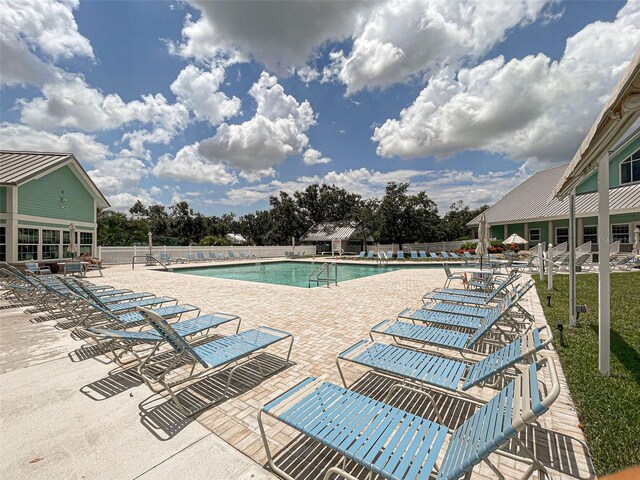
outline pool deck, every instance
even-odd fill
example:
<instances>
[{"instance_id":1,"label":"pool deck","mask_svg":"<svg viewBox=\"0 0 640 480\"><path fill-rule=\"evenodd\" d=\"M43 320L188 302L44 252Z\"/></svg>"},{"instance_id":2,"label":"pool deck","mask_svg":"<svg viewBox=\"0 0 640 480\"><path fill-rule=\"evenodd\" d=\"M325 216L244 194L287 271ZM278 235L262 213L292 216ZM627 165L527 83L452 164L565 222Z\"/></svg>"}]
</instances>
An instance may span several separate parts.
<instances>
[{"instance_id":1,"label":"pool deck","mask_svg":"<svg viewBox=\"0 0 640 480\"><path fill-rule=\"evenodd\" d=\"M68 331L55 328L55 320L40 321L20 308L0 308L0 396L2 433L0 463L0 478L95 478L152 479L175 478L177 473L191 479L260 479L273 477L261 467L267 463L256 419L259 406L311 375L341 383L335 363L336 354L367 336L371 327L386 318L392 318L404 308L420 306L421 293L444 284L444 272L439 269L407 269L345 282L333 287L308 289L206 277L178 275L143 267L120 266L104 268L104 278L91 276L92 281L174 297L181 302L201 306L203 314L216 311L232 312L242 317L242 330L267 325L291 332L295 338L290 365L258 383L254 381L234 386L233 396L204 411L194 419L185 419L165 398L152 394L140 381L134 369L120 370L102 356L95 356L83 342L71 339ZM555 351L542 353L556 360L563 389L557 401L537 425L527 430L526 440L554 478L592 478L593 472L579 422ZM332 460L333 453L297 436L294 431L267 418L266 429L278 461L297 478L315 479ZM344 370L348 381L376 396L388 384L388 380L349 364ZM526 464L495 455L491 458L507 479L519 478L526 469ZM458 399L440 394L435 400L453 412L450 421L456 423L470 411ZM522 301L541 327L545 322L542 309L533 290ZM287 352L284 345L269 349L268 363L280 365ZM473 479L493 479L494 473L484 464L475 468ZM487 399L496 391L486 388L477 392ZM234 333L233 327L221 327L221 334ZM307 466L297 469L296 462Z\"/></svg>"}]
</instances>

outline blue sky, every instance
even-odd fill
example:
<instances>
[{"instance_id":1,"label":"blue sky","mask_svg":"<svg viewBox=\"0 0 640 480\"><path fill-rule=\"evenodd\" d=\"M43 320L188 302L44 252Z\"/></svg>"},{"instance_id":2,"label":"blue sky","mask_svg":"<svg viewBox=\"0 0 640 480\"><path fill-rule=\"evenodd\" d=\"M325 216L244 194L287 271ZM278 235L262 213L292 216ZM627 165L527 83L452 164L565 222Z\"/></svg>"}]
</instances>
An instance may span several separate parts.
<instances>
[{"instance_id":1,"label":"blue sky","mask_svg":"<svg viewBox=\"0 0 640 480\"><path fill-rule=\"evenodd\" d=\"M387 181L409 182L413 191L426 190L444 212L453 201L462 200L474 206L495 201L535 171L569 161L627 63L640 44L640 2L558 2L539 0L492 2L414 0L370 2L76 2L8 1L2 1L0 137L1 148L74 152L116 209L125 210L137 200L168 205L184 199L203 214L244 213L268 207L268 196L281 190L294 191L314 182L332 183L367 197L381 194Z\"/></svg>"}]
</instances>

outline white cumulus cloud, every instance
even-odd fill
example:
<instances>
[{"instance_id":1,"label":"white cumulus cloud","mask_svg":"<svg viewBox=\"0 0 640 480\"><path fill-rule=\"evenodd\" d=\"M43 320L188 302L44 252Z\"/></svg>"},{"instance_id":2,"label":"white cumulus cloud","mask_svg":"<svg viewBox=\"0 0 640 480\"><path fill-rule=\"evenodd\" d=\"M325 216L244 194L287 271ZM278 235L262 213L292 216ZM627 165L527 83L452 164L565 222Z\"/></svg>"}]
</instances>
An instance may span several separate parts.
<instances>
[{"instance_id":1,"label":"white cumulus cloud","mask_svg":"<svg viewBox=\"0 0 640 480\"><path fill-rule=\"evenodd\" d=\"M302 159L304 164L308 165L323 164L327 164L331 162L331 158L327 157L323 157L321 152L315 149L310 147L305 150Z\"/></svg>"},{"instance_id":2,"label":"white cumulus cloud","mask_svg":"<svg viewBox=\"0 0 640 480\"><path fill-rule=\"evenodd\" d=\"M251 87L249 94L257 103L256 113L251 119L241 124L230 125L225 122L219 126L215 135L200 142L199 153L213 163L224 161L231 167L248 172L263 170L283 162L287 156L299 153L308 145L308 138L305 133L316 122L313 110L308 101L298 102L293 96L286 94L276 77L263 72L257 82Z\"/></svg>"},{"instance_id":3,"label":"white cumulus cloud","mask_svg":"<svg viewBox=\"0 0 640 480\"><path fill-rule=\"evenodd\" d=\"M224 164L218 163L211 163L201 157L198 151L199 144L196 142L195 144L186 146L179 150L173 158L168 154L160 157L157 163L152 170L152 174L160 178L179 180L185 180L197 183L208 183L216 185L226 185L235 182L236 178L232 173L228 172Z\"/></svg>"},{"instance_id":4,"label":"white cumulus cloud","mask_svg":"<svg viewBox=\"0 0 640 480\"><path fill-rule=\"evenodd\" d=\"M631 2L621 9L613 22L593 22L568 40L562 59L554 62L542 53L508 61L501 57L488 60L472 68L461 69L457 74L453 68L444 68L432 77L412 105L402 110L398 119L390 119L375 130L372 139L378 143L377 152L380 156L408 158L427 156L446 157L460 151L477 149L506 154L511 158L527 162L535 168L568 161L598 113L612 88L640 44L640 2Z\"/></svg>"}]
</instances>

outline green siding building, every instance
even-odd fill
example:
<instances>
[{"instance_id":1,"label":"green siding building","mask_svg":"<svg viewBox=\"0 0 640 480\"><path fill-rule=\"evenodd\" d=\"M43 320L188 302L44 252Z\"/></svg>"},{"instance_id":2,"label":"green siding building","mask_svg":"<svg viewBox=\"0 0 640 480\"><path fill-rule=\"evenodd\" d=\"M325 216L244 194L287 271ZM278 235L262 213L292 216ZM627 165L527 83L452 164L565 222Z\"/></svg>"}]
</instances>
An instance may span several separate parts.
<instances>
[{"instance_id":1,"label":"green siding building","mask_svg":"<svg viewBox=\"0 0 640 480\"><path fill-rule=\"evenodd\" d=\"M484 213L491 228L491 237L502 240L515 233L528 240L530 247L544 242L556 245L567 242L569 233L569 201L549 200L554 188L564 173L567 165L562 165L535 174L506 195ZM640 225L640 128L629 135L609 155L609 210L610 220L609 243L619 241L624 246L633 243L633 230ZM575 207L576 215L576 241L578 246L590 241L596 246L599 233L597 227L597 170L576 187ZM478 217L468 223L473 227L478 225Z\"/></svg>"},{"instance_id":2,"label":"green siding building","mask_svg":"<svg viewBox=\"0 0 640 480\"><path fill-rule=\"evenodd\" d=\"M0 151L0 261L15 263L33 260L43 262L60 260L72 256L66 249L70 242L70 223L76 227L76 244L79 248L80 253L87 252L95 254L97 235L96 214L97 208L109 207L108 202L74 156L68 153L53 153Z\"/></svg>"}]
</instances>

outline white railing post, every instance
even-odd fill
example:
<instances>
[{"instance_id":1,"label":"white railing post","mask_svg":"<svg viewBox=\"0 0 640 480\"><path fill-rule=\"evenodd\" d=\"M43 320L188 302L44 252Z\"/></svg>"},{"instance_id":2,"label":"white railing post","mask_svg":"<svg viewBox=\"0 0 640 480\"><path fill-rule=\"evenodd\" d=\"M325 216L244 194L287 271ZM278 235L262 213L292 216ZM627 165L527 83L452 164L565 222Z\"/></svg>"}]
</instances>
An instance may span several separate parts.
<instances>
[{"instance_id":1,"label":"white railing post","mask_svg":"<svg viewBox=\"0 0 640 480\"><path fill-rule=\"evenodd\" d=\"M539 258L539 276L540 280L544 281L545 277L544 272L544 251L543 246L540 242L538 245L538 249L537 253Z\"/></svg>"},{"instance_id":2,"label":"white railing post","mask_svg":"<svg viewBox=\"0 0 640 480\"><path fill-rule=\"evenodd\" d=\"M134 258L137 254L137 247L134 243L133 248Z\"/></svg>"},{"instance_id":3,"label":"white railing post","mask_svg":"<svg viewBox=\"0 0 640 480\"><path fill-rule=\"evenodd\" d=\"M549 263L548 266L548 290L552 290L553 288L553 263ZM553 246L551 243L548 246L548 259L552 262L551 258L553 258L551 254Z\"/></svg>"}]
</instances>

